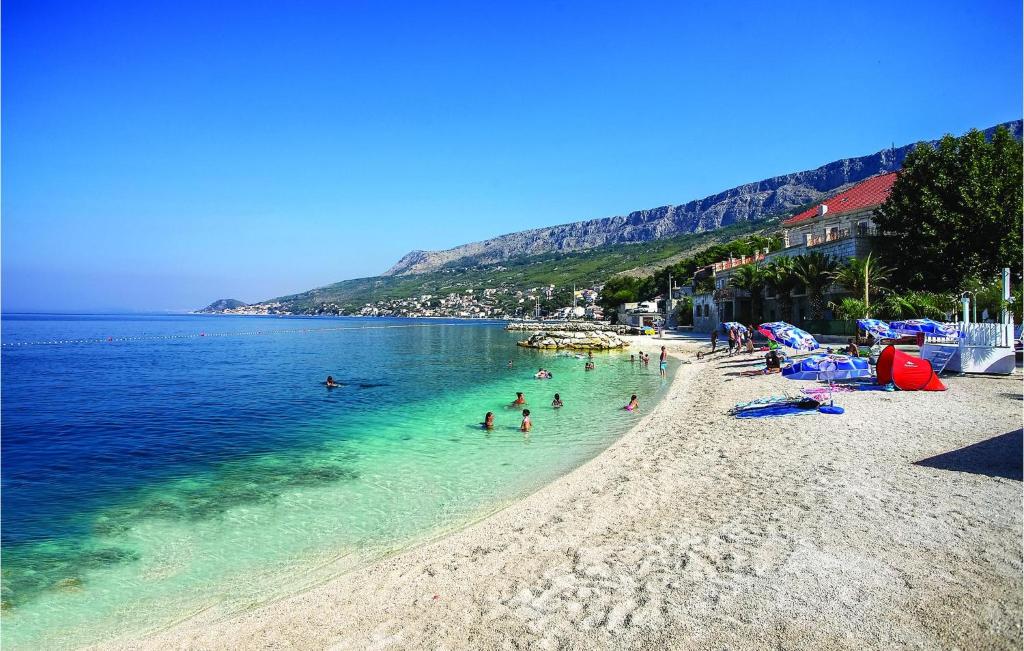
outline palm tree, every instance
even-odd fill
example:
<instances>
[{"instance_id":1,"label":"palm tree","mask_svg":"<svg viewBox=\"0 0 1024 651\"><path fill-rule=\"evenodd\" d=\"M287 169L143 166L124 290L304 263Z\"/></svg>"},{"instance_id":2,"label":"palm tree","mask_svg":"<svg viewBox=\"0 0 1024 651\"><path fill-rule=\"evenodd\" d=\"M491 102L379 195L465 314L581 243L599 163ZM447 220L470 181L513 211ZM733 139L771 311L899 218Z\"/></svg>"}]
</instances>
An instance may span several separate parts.
<instances>
[{"instance_id":1,"label":"palm tree","mask_svg":"<svg viewBox=\"0 0 1024 651\"><path fill-rule=\"evenodd\" d=\"M794 273L806 288L808 296L809 313L811 319L822 319L824 310L824 291L832 282L832 278L839 265L830 255L825 255L819 252L813 252L808 254L797 256L794 260Z\"/></svg>"},{"instance_id":2,"label":"palm tree","mask_svg":"<svg viewBox=\"0 0 1024 651\"><path fill-rule=\"evenodd\" d=\"M795 264L793 258L787 257L781 257L765 267L765 271L767 282L776 291L780 312L780 320L786 320L792 317L793 300L791 293L801 282L800 278L795 275Z\"/></svg>"},{"instance_id":3,"label":"palm tree","mask_svg":"<svg viewBox=\"0 0 1024 651\"><path fill-rule=\"evenodd\" d=\"M756 264L749 264L738 268L733 272L729 281L730 285L735 288L748 291L751 299L751 320L760 321L762 316L762 305L763 291L767 280L763 268Z\"/></svg>"},{"instance_id":4,"label":"palm tree","mask_svg":"<svg viewBox=\"0 0 1024 651\"><path fill-rule=\"evenodd\" d=\"M868 317L870 314L870 296L885 288L881 285L888 280L892 270L878 263L870 252L864 259L853 258L833 273L832 277L834 281L851 291L854 295L863 300Z\"/></svg>"}]
</instances>

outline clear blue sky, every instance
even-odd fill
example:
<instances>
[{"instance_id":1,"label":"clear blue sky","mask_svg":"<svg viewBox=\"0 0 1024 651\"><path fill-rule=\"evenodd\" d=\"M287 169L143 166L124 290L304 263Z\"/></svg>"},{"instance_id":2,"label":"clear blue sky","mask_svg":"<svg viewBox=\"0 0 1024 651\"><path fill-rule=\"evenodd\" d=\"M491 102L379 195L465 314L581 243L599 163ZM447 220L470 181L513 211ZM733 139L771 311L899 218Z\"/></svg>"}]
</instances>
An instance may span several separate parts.
<instances>
[{"instance_id":1,"label":"clear blue sky","mask_svg":"<svg viewBox=\"0 0 1024 651\"><path fill-rule=\"evenodd\" d=\"M832 160L1021 117L1021 2L708 3L530 2L138 2L4 0L2 7L2 230L3 308L11 310L192 309L224 296L254 301L354 277L379 274L410 249L442 248L503 233L692 200L745 182L817 166Z\"/></svg>"}]
</instances>

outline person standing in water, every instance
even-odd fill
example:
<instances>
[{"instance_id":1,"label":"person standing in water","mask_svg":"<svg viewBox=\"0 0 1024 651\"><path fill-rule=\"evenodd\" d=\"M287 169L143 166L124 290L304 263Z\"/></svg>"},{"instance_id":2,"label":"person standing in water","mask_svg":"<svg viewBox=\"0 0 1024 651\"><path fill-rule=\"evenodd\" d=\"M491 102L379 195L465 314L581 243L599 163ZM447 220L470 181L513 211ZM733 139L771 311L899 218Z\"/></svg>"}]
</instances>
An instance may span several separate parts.
<instances>
[{"instance_id":1,"label":"person standing in water","mask_svg":"<svg viewBox=\"0 0 1024 651\"><path fill-rule=\"evenodd\" d=\"M667 374L667 354L666 347L662 345L661 349L659 361L660 376L664 378Z\"/></svg>"},{"instance_id":2,"label":"person standing in water","mask_svg":"<svg viewBox=\"0 0 1024 651\"><path fill-rule=\"evenodd\" d=\"M516 399L510 405L515 406L523 405L527 404L522 392L516 392Z\"/></svg>"},{"instance_id":3,"label":"person standing in water","mask_svg":"<svg viewBox=\"0 0 1024 651\"><path fill-rule=\"evenodd\" d=\"M327 388L336 388L342 386L335 382L332 376L329 375L324 383Z\"/></svg>"},{"instance_id":4,"label":"person standing in water","mask_svg":"<svg viewBox=\"0 0 1024 651\"><path fill-rule=\"evenodd\" d=\"M494 416L493 412L486 412L485 419L482 424L483 429L490 431L494 429Z\"/></svg>"},{"instance_id":5,"label":"person standing in water","mask_svg":"<svg viewBox=\"0 0 1024 651\"><path fill-rule=\"evenodd\" d=\"M563 407L563 402L560 397L560 394L556 393L552 402L552 407L556 409Z\"/></svg>"},{"instance_id":6,"label":"person standing in water","mask_svg":"<svg viewBox=\"0 0 1024 651\"><path fill-rule=\"evenodd\" d=\"M531 432L532 426L532 422L530 418L530 409L524 409L522 413L523 417L521 424L520 431L527 433Z\"/></svg>"}]
</instances>

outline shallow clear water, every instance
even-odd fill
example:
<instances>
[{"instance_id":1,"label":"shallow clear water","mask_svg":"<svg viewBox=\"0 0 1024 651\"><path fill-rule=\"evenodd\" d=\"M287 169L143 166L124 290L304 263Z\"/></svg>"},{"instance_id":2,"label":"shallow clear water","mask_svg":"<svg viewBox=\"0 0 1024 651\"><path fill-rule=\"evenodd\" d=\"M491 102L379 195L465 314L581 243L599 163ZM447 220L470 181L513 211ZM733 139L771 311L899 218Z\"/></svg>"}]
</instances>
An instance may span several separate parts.
<instances>
[{"instance_id":1,"label":"shallow clear water","mask_svg":"<svg viewBox=\"0 0 1024 651\"><path fill-rule=\"evenodd\" d=\"M645 412L665 387L656 368L630 364L627 355L597 354L597 371L584 373L583 360L515 347L516 335L493 323L402 320L171 316L5 316L3 320L2 452L3 642L4 648L49 648L73 646L160 627L207 608L223 613L246 609L485 516L594 457L639 418L620 409L635 391ZM517 391L525 391L535 428L528 438L519 432L520 410L507 407ZM487 410L496 413L496 429L488 434L478 426ZM345 386L328 391L321 383L329 373ZM552 370L554 380L534 380L538 365ZM560 392L566 407L555 411L549 406L554 392Z\"/></svg>"}]
</instances>

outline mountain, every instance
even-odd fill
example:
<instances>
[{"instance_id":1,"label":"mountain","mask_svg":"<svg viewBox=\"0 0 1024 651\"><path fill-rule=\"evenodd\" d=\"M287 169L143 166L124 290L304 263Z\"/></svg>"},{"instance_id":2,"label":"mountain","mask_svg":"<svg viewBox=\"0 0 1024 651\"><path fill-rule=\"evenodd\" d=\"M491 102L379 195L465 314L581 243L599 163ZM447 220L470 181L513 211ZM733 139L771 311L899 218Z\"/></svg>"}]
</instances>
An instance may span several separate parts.
<instances>
[{"instance_id":1,"label":"mountain","mask_svg":"<svg viewBox=\"0 0 1024 651\"><path fill-rule=\"evenodd\" d=\"M778 176L739 186L714 195L679 205L668 205L628 214L512 233L439 251L415 250L405 255L383 275L394 276L425 273L448 267L499 263L516 257L590 249L610 244L656 240L682 234L711 231L731 224L752 221L791 210L799 206L817 202L836 192L876 174L897 170L916 143L859 157L838 160L815 169ZM1006 126L1017 139L1021 138L1022 122L1018 120L985 129L987 137L999 126Z\"/></svg>"},{"instance_id":2,"label":"mountain","mask_svg":"<svg viewBox=\"0 0 1024 651\"><path fill-rule=\"evenodd\" d=\"M221 313L228 310L236 309L247 306L247 304L241 301L234 299L220 299L197 311L199 313Z\"/></svg>"}]
</instances>

